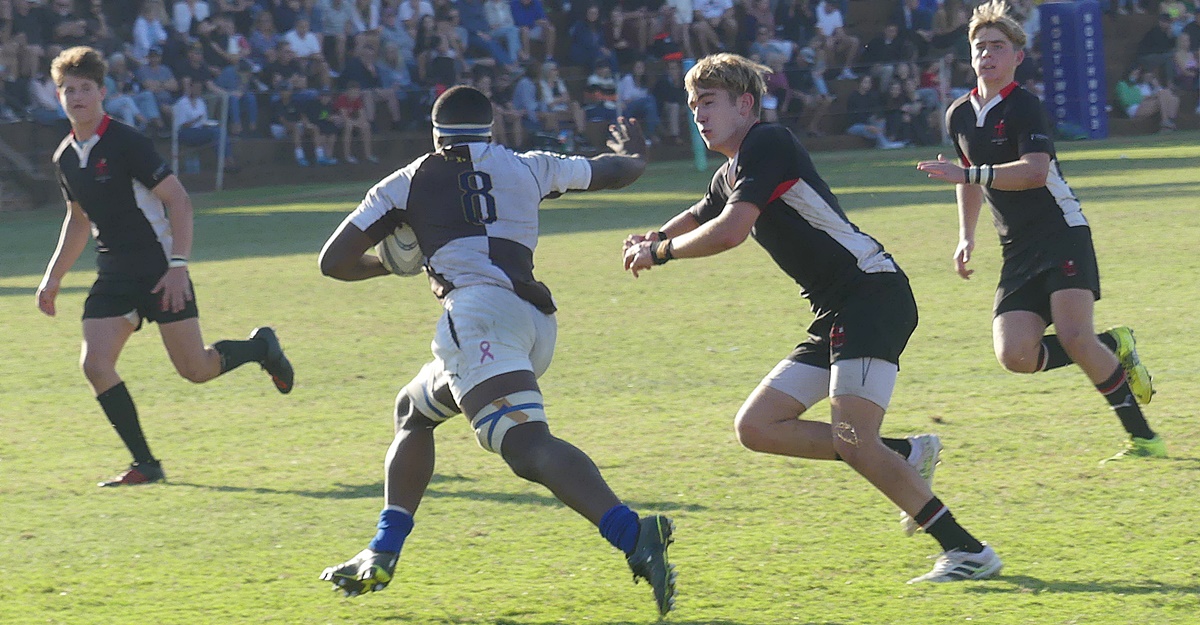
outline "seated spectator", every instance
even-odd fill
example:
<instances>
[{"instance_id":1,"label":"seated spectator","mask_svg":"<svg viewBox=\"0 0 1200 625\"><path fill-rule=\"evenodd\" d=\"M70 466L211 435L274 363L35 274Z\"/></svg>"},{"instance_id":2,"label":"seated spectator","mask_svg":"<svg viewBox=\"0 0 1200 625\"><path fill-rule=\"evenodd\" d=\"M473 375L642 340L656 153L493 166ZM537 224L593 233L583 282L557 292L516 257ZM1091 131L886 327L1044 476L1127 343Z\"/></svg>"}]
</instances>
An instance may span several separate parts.
<instances>
[{"instance_id":1,"label":"seated spectator","mask_svg":"<svg viewBox=\"0 0 1200 625\"><path fill-rule=\"evenodd\" d=\"M152 47L147 54L147 63L138 69L135 74L143 89L153 94L158 105L161 116L165 118L170 115L173 102L177 99L180 94L179 84L172 70L162 63L162 50L157 47Z\"/></svg>"},{"instance_id":2,"label":"seated spectator","mask_svg":"<svg viewBox=\"0 0 1200 625\"><path fill-rule=\"evenodd\" d=\"M403 22L407 22L419 21L421 17L428 16L432 17L436 14L433 5L427 0L402 0L398 6L398 18Z\"/></svg>"},{"instance_id":3,"label":"seated spectator","mask_svg":"<svg viewBox=\"0 0 1200 625\"><path fill-rule=\"evenodd\" d=\"M346 84L346 91L335 98L333 106L335 113L341 120L344 161L349 164L358 164L358 160L353 154L351 148L352 136L354 131L358 131L361 141L364 157L369 162L374 164L379 162L378 158L374 156L373 150L371 125L366 115L366 99L357 82L351 81Z\"/></svg>"},{"instance_id":4,"label":"seated spectator","mask_svg":"<svg viewBox=\"0 0 1200 625\"><path fill-rule=\"evenodd\" d=\"M49 126L61 126L66 124L66 116L57 97L57 86L50 75L48 61L44 61L40 72L29 82L29 99L31 103L30 114L36 123Z\"/></svg>"},{"instance_id":5,"label":"seated spectator","mask_svg":"<svg viewBox=\"0 0 1200 625\"><path fill-rule=\"evenodd\" d=\"M870 71L875 77L878 84L885 90L889 89L898 65L916 60L915 48L909 45L907 41L900 36L900 30L898 25L894 23L888 23L880 34L867 43L861 59L862 63L868 66Z\"/></svg>"},{"instance_id":6,"label":"seated spectator","mask_svg":"<svg viewBox=\"0 0 1200 625\"><path fill-rule=\"evenodd\" d=\"M129 69L125 56L117 52L108 58L109 70L105 80L106 98L104 108L112 116L149 134L162 136L166 130L155 95L149 91L143 90L140 82Z\"/></svg>"},{"instance_id":7,"label":"seated spectator","mask_svg":"<svg viewBox=\"0 0 1200 625\"><path fill-rule=\"evenodd\" d=\"M859 79L858 88L847 97L846 115L849 125L845 133L864 138L875 142L879 149L893 149L905 147L903 143L891 141L887 138L885 122L883 115L883 99L874 86L873 78L868 74Z\"/></svg>"},{"instance_id":8,"label":"seated spectator","mask_svg":"<svg viewBox=\"0 0 1200 625\"><path fill-rule=\"evenodd\" d=\"M739 32L738 49L754 54L748 48L758 40L764 28L767 35L766 40L775 52L783 54L785 58L789 58L795 42L777 38L775 19L770 0L747 0L744 6L742 27Z\"/></svg>"},{"instance_id":9,"label":"seated spectator","mask_svg":"<svg viewBox=\"0 0 1200 625\"><path fill-rule=\"evenodd\" d=\"M353 55L347 62L339 78L344 89L348 89L352 81L360 87L364 98L366 119L373 124L376 119L376 104L381 103L387 107L393 126L398 126L401 122L399 104L395 90L383 84L377 64L377 51L373 45L358 45Z\"/></svg>"},{"instance_id":10,"label":"seated spectator","mask_svg":"<svg viewBox=\"0 0 1200 625\"><path fill-rule=\"evenodd\" d=\"M269 12L263 11L255 17L253 27L247 39L250 46L250 60L261 68L267 66L274 58L275 49L280 38L275 30L273 18Z\"/></svg>"},{"instance_id":11,"label":"seated spectator","mask_svg":"<svg viewBox=\"0 0 1200 625\"><path fill-rule=\"evenodd\" d=\"M694 16L693 14L692 32L696 39L700 56L706 56L719 52L733 49L738 35L738 28L733 0L693 0Z\"/></svg>"},{"instance_id":12,"label":"seated spectator","mask_svg":"<svg viewBox=\"0 0 1200 625\"><path fill-rule=\"evenodd\" d=\"M168 20L163 0L147 0L143 4L132 30L133 41L129 51L130 55L139 65L146 63L150 48L165 44L168 38L165 24Z\"/></svg>"},{"instance_id":13,"label":"seated spectator","mask_svg":"<svg viewBox=\"0 0 1200 625\"><path fill-rule=\"evenodd\" d=\"M332 90L325 88L319 90L317 98L309 103L304 112L306 125L311 135L314 146L315 164L325 166L338 164L338 160L333 157L336 139L348 133L350 128L344 126L344 122L335 110ZM302 166L307 166L307 160L302 158L303 152L296 162Z\"/></svg>"},{"instance_id":14,"label":"seated spectator","mask_svg":"<svg viewBox=\"0 0 1200 625\"><path fill-rule=\"evenodd\" d=\"M299 16L306 13L306 8L301 0L269 0L269 10L276 33L285 33L293 29L295 21ZM325 8L325 0L316 0L321 3L320 10L322 13ZM310 26L316 26L312 21L310 15Z\"/></svg>"},{"instance_id":15,"label":"seated spectator","mask_svg":"<svg viewBox=\"0 0 1200 625\"><path fill-rule=\"evenodd\" d=\"M1156 24L1145 33L1138 43L1136 49L1136 60L1146 72L1161 71L1166 77L1167 84L1173 84L1175 77L1175 66L1174 59L1175 41L1170 33L1171 19L1168 14L1160 14Z\"/></svg>"},{"instance_id":16,"label":"seated spectator","mask_svg":"<svg viewBox=\"0 0 1200 625\"><path fill-rule=\"evenodd\" d=\"M415 59L415 42L416 22L407 23L400 20L397 11L385 8L381 17L380 41L383 46L394 45L399 48L402 58L409 59Z\"/></svg>"},{"instance_id":17,"label":"seated spectator","mask_svg":"<svg viewBox=\"0 0 1200 625\"><path fill-rule=\"evenodd\" d=\"M86 34L85 38L91 46L107 54L111 54L126 48L126 42L110 25L112 21L106 11L102 0L89 0L87 12L80 13L85 23Z\"/></svg>"},{"instance_id":18,"label":"seated spectator","mask_svg":"<svg viewBox=\"0 0 1200 625\"><path fill-rule=\"evenodd\" d=\"M809 122L806 128L806 134L810 137L818 137L826 135L821 128L824 118L835 99L829 92L823 77L815 68L816 53L810 48L800 48L788 63L784 64L783 71L787 78L788 91L781 97L781 110L789 112L798 102L800 114L810 113Z\"/></svg>"},{"instance_id":19,"label":"seated spectator","mask_svg":"<svg viewBox=\"0 0 1200 625\"><path fill-rule=\"evenodd\" d=\"M50 42L64 49L70 47L90 44L90 40L87 21L80 15L76 13L73 0L52 0L50 5L51 9L48 15L48 26L50 33Z\"/></svg>"},{"instance_id":20,"label":"seated spectator","mask_svg":"<svg viewBox=\"0 0 1200 625\"><path fill-rule=\"evenodd\" d=\"M664 60L680 60L684 58L695 58L692 42L691 33L692 25L695 18L692 0L665 0L660 10L659 25L659 33L654 37L661 40L665 34L679 47L682 56L674 59L668 59L666 54L660 54Z\"/></svg>"},{"instance_id":21,"label":"seated spectator","mask_svg":"<svg viewBox=\"0 0 1200 625\"><path fill-rule=\"evenodd\" d=\"M180 145L198 147L212 144L220 159L221 153L219 123L209 117L207 104L203 96L205 86L201 82L195 81L190 84L186 93L174 104L173 121ZM230 143L226 142L225 151L225 169L231 173L236 172L238 168L232 152Z\"/></svg>"},{"instance_id":22,"label":"seated spectator","mask_svg":"<svg viewBox=\"0 0 1200 625\"><path fill-rule=\"evenodd\" d=\"M244 130L249 134L257 134L258 124L258 80L253 76L253 64L247 60L242 60L223 69L214 80L217 89L215 93L229 98L229 110L230 132L234 134L242 134Z\"/></svg>"},{"instance_id":23,"label":"seated spectator","mask_svg":"<svg viewBox=\"0 0 1200 625\"><path fill-rule=\"evenodd\" d=\"M459 24L466 34L466 40L468 51L468 56L482 56L490 58L506 68L516 62L516 50L504 45L497 39L493 37L485 12L483 0L457 0L455 5L459 14ZM513 33L514 39L519 40L519 35L514 29Z\"/></svg>"},{"instance_id":24,"label":"seated spectator","mask_svg":"<svg viewBox=\"0 0 1200 625\"><path fill-rule=\"evenodd\" d=\"M617 85L611 67L603 63L599 63L593 69L587 80L583 95L586 120L592 122L601 122L607 124L615 124L618 115L617 104Z\"/></svg>"},{"instance_id":25,"label":"seated spectator","mask_svg":"<svg viewBox=\"0 0 1200 625\"><path fill-rule=\"evenodd\" d=\"M1159 6L1159 12L1170 17L1171 21L1170 33L1174 37L1178 37L1183 31L1186 25L1194 21L1195 16L1193 11L1194 7L1194 3L1186 3L1181 0L1163 0Z\"/></svg>"},{"instance_id":26,"label":"seated spectator","mask_svg":"<svg viewBox=\"0 0 1200 625\"><path fill-rule=\"evenodd\" d=\"M25 78L26 82L39 71L42 65L42 59L46 57L47 52L46 48L51 42L51 34L48 26L50 22L49 13L45 8L31 2L13 2L11 22L11 30L12 44L15 48L18 60L17 75Z\"/></svg>"},{"instance_id":27,"label":"seated spectator","mask_svg":"<svg viewBox=\"0 0 1200 625\"><path fill-rule=\"evenodd\" d=\"M384 43L384 52L381 59L376 62L379 77L382 88L390 90L397 101L400 111L397 121L417 119L418 115L414 108L421 98L417 92L417 86L413 79L409 68L410 64L403 56L401 48L393 43Z\"/></svg>"},{"instance_id":28,"label":"seated spectator","mask_svg":"<svg viewBox=\"0 0 1200 625\"><path fill-rule=\"evenodd\" d=\"M530 63L525 66L524 70L509 77L513 79L511 103L513 108L521 113L523 124L528 132L535 133L541 130L540 118L541 104L539 96L539 84L535 77L539 76L536 64Z\"/></svg>"},{"instance_id":29,"label":"seated spectator","mask_svg":"<svg viewBox=\"0 0 1200 625\"><path fill-rule=\"evenodd\" d=\"M1113 0L1116 7L1116 13L1120 15L1127 15L1131 12L1139 14L1145 13L1145 10L1139 0Z\"/></svg>"},{"instance_id":30,"label":"seated spectator","mask_svg":"<svg viewBox=\"0 0 1200 625\"><path fill-rule=\"evenodd\" d=\"M496 142L516 150L522 149L526 144L525 136L527 113L514 103L515 85L510 72L501 72L493 78L485 73L480 79L480 89L493 101L494 127L497 131Z\"/></svg>"},{"instance_id":31,"label":"seated spectator","mask_svg":"<svg viewBox=\"0 0 1200 625\"><path fill-rule=\"evenodd\" d=\"M211 14L210 5L204 0L177 0L173 6L173 22L174 30L182 35L194 34L193 29L198 23L208 18Z\"/></svg>"},{"instance_id":32,"label":"seated spectator","mask_svg":"<svg viewBox=\"0 0 1200 625\"><path fill-rule=\"evenodd\" d=\"M617 98L621 115L627 118L634 118L642 125L646 138L651 141L658 141L658 129L660 121L657 102L652 92L652 85L646 70L646 62L639 59L633 63L629 72L622 76L617 85Z\"/></svg>"},{"instance_id":33,"label":"seated spectator","mask_svg":"<svg viewBox=\"0 0 1200 625\"><path fill-rule=\"evenodd\" d=\"M307 72L305 66L296 57L289 44L285 41L279 40L276 45L275 52L275 60L267 64L260 73L261 77L270 89L278 89L285 83L295 87L297 78L303 79L307 82ZM297 97L302 100L307 99L304 95L297 93Z\"/></svg>"},{"instance_id":34,"label":"seated spectator","mask_svg":"<svg viewBox=\"0 0 1200 625\"><path fill-rule=\"evenodd\" d=\"M552 60L556 42L556 29L549 19L540 0L512 0L510 6L514 22L520 33L523 50L531 51L531 41L538 41L542 44L544 60Z\"/></svg>"},{"instance_id":35,"label":"seated spectator","mask_svg":"<svg viewBox=\"0 0 1200 625\"><path fill-rule=\"evenodd\" d=\"M234 31L243 34L249 33L253 25L254 18L262 9L257 0L214 0L210 6L214 13L224 14L230 17L234 25Z\"/></svg>"},{"instance_id":36,"label":"seated spectator","mask_svg":"<svg viewBox=\"0 0 1200 625\"><path fill-rule=\"evenodd\" d=\"M793 42L798 46L804 46L811 40L816 28L816 16L810 0L781 0L777 5L775 15L775 38Z\"/></svg>"},{"instance_id":37,"label":"seated spectator","mask_svg":"<svg viewBox=\"0 0 1200 625\"><path fill-rule=\"evenodd\" d=\"M572 65L582 67L591 67L597 63L606 63L612 68L616 67L617 60L614 51L606 46L605 27L600 20L600 8L594 4L589 4L585 10L583 19L576 21L570 28L570 46L567 62Z\"/></svg>"},{"instance_id":38,"label":"seated spectator","mask_svg":"<svg viewBox=\"0 0 1200 625\"><path fill-rule=\"evenodd\" d=\"M609 17L612 28L612 36L616 39L623 39L629 42L631 58L621 60L626 64L632 61L632 56L644 56L650 44L654 18L658 12L658 6L662 4L664 0L616 0L610 12ZM654 11L650 11L652 3Z\"/></svg>"},{"instance_id":39,"label":"seated spectator","mask_svg":"<svg viewBox=\"0 0 1200 625\"><path fill-rule=\"evenodd\" d=\"M846 31L843 17L840 9L832 1L824 0L818 5L817 16L817 28L824 38L824 58L832 71L837 63L842 67L841 72L836 75L838 79L855 80L858 76L851 69L857 59L860 49L860 40Z\"/></svg>"},{"instance_id":40,"label":"seated spectator","mask_svg":"<svg viewBox=\"0 0 1200 625\"><path fill-rule=\"evenodd\" d=\"M1128 117L1132 119L1141 119L1157 117L1161 133L1175 130L1180 100L1171 90L1162 86L1156 73L1135 65L1126 77L1116 85L1116 96L1118 102Z\"/></svg>"},{"instance_id":41,"label":"seated spectator","mask_svg":"<svg viewBox=\"0 0 1200 625\"><path fill-rule=\"evenodd\" d=\"M970 15L964 4L963 0L944 0L933 15L932 32L930 43L933 50L939 52L947 51L952 54L954 59L970 59L971 54L968 36L968 24Z\"/></svg>"},{"instance_id":42,"label":"seated spectator","mask_svg":"<svg viewBox=\"0 0 1200 625\"><path fill-rule=\"evenodd\" d=\"M582 106L573 99L561 77L556 62L548 61L541 65L541 74L538 86L539 109L541 124L545 130L555 134L559 133L563 126L570 125L575 134L584 135L585 119Z\"/></svg>"},{"instance_id":43,"label":"seated spectator","mask_svg":"<svg viewBox=\"0 0 1200 625\"><path fill-rule=\"evenodd\" d=\"M909 124L907 133L901 133L899 140L908 144L925 146L934 145L939 142L938 132L941 126L940 108L927 107L922 97L918 92L918 82L916 77L909 77L902 80L896 79L902 86L906 102L901 108L905 116L901 122Z\"/></svg>"},{"instance_id":44,"label":"seated spectator","mask_svg":"<svg viewBox=\"0 0 1200 625\"><path fill-rule=\"evenodd\" d=\"M687 103L687 93L684 85L682 67L680 61L671 61L666 64L666 70L654 85L653 94L659 106L659 114L664 127L663 139L667 144L676 145L682 144L681 123L681 117L684 111L688 110Z\"/></svg>"},{"instance_id":45,"label":"seated spectator","mask_svg":"<svg viewBox=\"0 0 1200 625\"><path fill-rule=\"evenodd\" d=\"M365 24L361 15L351 0L323 0L322 17L322 33L324 37L324 48L326 52L326 57L334 67L340 67L347 62L348 42L352 40L354 36L365 30ZM399 9L403 11L403 4Z\"/></svg>"},{"instance_id":46,"label":"seated spectator","mask_svg":"<svg viewBox=\"0 0 1200 625\"><path fill-rule=\"evenodd\" d=\"M1175 66L1175 86L1186 91L1196 92L1200 87L1198 83L1200 74L1199 70L1198 55L1191 49L1189 33L1181 32L1176 39L1176 46L1173 58Z\"/></svg>"},{"instance_id":47,"label":"seated spectator","mask_svg":"<svg viewBox=\"0 0 1200 625\"><path fill-rule=\"evenodd\" d=\"M431 88L435 97L450 87L461 83L465 68L464 62L451 47L448 40L435 34L432 39L433 48L422 53L418 60L418 73L421 84Z\"/></svg>"},{"instance_id":48,"label":"seated spectator","mask_svg":"<svg viewBox=\"0 0 1200 625\"><path fill-rule=\"evenodd\" d=\"M748 53L751 57L755 57L762 60L777 56L785 59L790 58L795 47L793 43L773 38L771 29L765 25L756 26L757 33L753 41L749 44Z\"/></svg>"},{"instance_id":49,"label":"seated spectator","mask_svg":"<svg viewBox=\"0 0 1200 625\"><path fill-rule=\"evenodd\" d=\"M451 46L459 58L463 59L466 66L471 67L478 63L494 65L496 60L485 51L470 48L468 41L469 32L461 25L461 13L451 4L446 4L439 12L435 13L438 35L449 41Z\"/></svg>"},{"instance_id":50,"label":"seated spectator","mask_svg":"<svg viewBox=\"0 0 1200 625\"><path fill-rule=\"evenodd\" d=\"M924 59L929 55L933 31L933 12L921 6L920 0L902 0L892 16L891 21L899 26L900 34L915 51L917 59Z\"/></svg>"},{"instance_id":51,"label":"seated spectator","mask_svg":"<svg viewBox=\"0 0 1200 625\"><path fill-rule=\"evenodd\" d=\"M215 87L213 81L216 76L216 71L204 61L204 50L201 43L196 42L189 46L184 63L177 69L176 74L181 83L181 89L185 95L190 93L190 84L197 83L205 87L205 91L212 91Z\"/></svg>"},{"instance_id":52,"label":"seated spectator","mask_svg":"<svg viewBox=\"0 0 1200 625\"><path fill-rule=\"evenodd\" d=\"M232 18L228 15L218 14L207 19L196 25L195 29L198 34L197 39L204 49L204 61L216 73L229 66L235 64L242 58L249 55L250 50L248 42L244 37L235 32Z\"/></svg>"},{"instance_id":53,"label":"seated spectator","mask_svg":"<svg viewBox=\"0 0 1200 625\"><path fill-rule=\"evenodd\" d=\"M492 38L504 45L509 57L516 63L523 63L529 60L528 50L522 47L520 32L515 24L509 0L484 0L483 5L484 14Z\"/></svg>"},{"instance_id":54,"label":"seated spectator","mask_svg":"<svg viewBox=\"0 0 1200 625\"><path fill-rule=\"evenodd\" d=\"M299 166L306 167L310 164L303 149L303 139L309 128L303 104L294 97L294 92L290 83L286 82L278 87L276 94L271 101L271 121L270 130L273 137L278 140L286 138L291 138L293 145L295 161ZM327 156L332 156L332 152L328 152Z\"/></svg>"},{"instance_id":55,"label":"seated spectator","mask_svg":"<svg viewBox=\"0 0 1200 625\"><path fill-rule=\"evenodd\" d=\"M296 20L293 29L284 34L283 38L289 45L299 59L306 60L322 54L322 43L317 34L311 31L309 19L304 16L299 16Z\"/></svg>"}]
</instances>

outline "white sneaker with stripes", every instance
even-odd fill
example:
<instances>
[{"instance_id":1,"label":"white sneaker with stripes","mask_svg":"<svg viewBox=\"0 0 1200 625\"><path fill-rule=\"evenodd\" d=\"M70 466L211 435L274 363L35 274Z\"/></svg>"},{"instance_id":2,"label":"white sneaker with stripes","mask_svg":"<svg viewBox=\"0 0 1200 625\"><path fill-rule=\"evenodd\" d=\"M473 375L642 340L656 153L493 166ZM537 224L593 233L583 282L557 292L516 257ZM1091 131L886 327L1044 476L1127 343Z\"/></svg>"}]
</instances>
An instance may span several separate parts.
<instances>
[{"instance_id":1,"label":"white sneaker with stripes","mask_svg":"<svg viewBox=\"0 0 1200 625\"><path fill-rule=\"evenodd\" d=\"M984 550L979 553L971 553L958 550L947 551L938 556L932 570L924 575L911 579L906 583L911 584L923 582L932 582L937 583L970 580L977 580L989 578L997 575L1004 565L994 550L984 542Z\"/></svg>"},{"instance_id":2,"label":"white sneaker with stripes","mask_svg":"<svg viewBox=\"0 0 1200 625\"><path fill-rule=\"evenodd\" d=\"M912 448L906 461L916 469L922 479L931 487L935 470L940 461L940 453L942 445L938 436L934 434L923 434L908 438ZM901 511L900 522L906 534L910 536L921 530L920 526L908 513Z\"/></svg>"}]
</instances>

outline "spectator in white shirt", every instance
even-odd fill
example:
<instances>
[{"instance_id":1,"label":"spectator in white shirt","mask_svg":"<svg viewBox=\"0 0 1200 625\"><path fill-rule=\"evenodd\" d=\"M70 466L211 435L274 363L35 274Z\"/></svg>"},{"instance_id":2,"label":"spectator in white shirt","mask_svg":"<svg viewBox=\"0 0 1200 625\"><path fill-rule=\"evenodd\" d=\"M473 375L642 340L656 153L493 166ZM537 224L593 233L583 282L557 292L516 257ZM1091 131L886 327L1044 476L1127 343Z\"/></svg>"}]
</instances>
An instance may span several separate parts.
<instances>
[{"instance_id":1,"label":"spectator in white shirt","mask_svg":"<svg viewBox=\"0 0 1200 625\"><path fill-rule=\"evenodd\" d=\"M295 27L284 35L284 39L291 47L298 58L305 59L322 54L322 45L320 39L310 29L309 18L300 15L296 20Z\"/></svg>"},{"instance_id":2,"label":"spectator in white shirt","mask_svg":"<svg viewBox=\"0 0 1200 625\"><path fill-rule=\"evenodd\" d=\"M145 63L150 49L164 44L168 37L165 25L167 18L165 7L162 0L148 0L143 5L138 17L134 23L132 32L133 44L130 50L130 55L140 65Z\"/></svg>"},{"instance_id":3,"label":"spectator in white shirt","mask_svg":"<svg viewBox=\"0 0 1200 625\"><path fill-rule=\"evenodd\" d=\"M826 62L831 66L836 67L836 63L840 60L843 68L838 77L840 79L855 80L859 77L850 69L857 58L860 51L860 40L856 37L847 33L842 12L833 2L823 1L818 5L816 19L818 32L822 35Z\"/></svg>"},{"instance_id":4,"label":"spectator in white shirt","mask_svg":"<svg viewBox=\"0 0 1200 625\"><path fill-rule=\"evenodd\" d=\"M732 0L693 0L694 15L691 28L699 47L699 56L707 56L714 53L732 49L738 33L738 28Z\"/></svg>"},{"instance_id":5,"label":"spectator in white shirt","mask_svg":"<svg viewBox=\"0 0 1200 625\"><path fill-rule=\"evenodd\" d=\"M203 96L204 84L196 80L189 85L187 93L178 100L173 107L173 122L180 144L190 146L203 146L211 143L219 151L219 124L209 118L208 108ZM236 170L236 165L226 145L226 170Z\"/></svg>"},{"instance_id":6,"label":"spectator in white shirt","mask_svg":"<svg viewBox=\"0 0 1200 625\"><path fill-rule=\"evenodd\" d=\"M195 24L208 18L211 12L208 2L204 0L178 0L173 6L173 24L176 31L182 35L188 35Z\"/></svg>"}]
</instances>

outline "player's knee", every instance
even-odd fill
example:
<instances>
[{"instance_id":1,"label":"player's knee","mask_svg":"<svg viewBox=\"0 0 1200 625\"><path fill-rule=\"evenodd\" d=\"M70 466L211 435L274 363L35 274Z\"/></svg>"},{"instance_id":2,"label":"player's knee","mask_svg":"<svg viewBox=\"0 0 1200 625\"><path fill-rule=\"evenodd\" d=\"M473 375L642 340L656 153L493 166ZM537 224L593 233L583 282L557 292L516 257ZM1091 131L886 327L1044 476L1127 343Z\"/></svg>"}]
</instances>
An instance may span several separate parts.
<instances>
[{"instance_id":1,"label":"player's knee","mask_svg":"<svg viewBox=\"0 0 1200 625\"><path fill-rule=\"evenodd\" d=\"M1033 373L1037 371L1038 349L1029 349L1008 345L996 346L995 353L998 362L1005 370L1015 373Z\"/></svg>"},{"instance_id":2,"label":"player's knee","mask_svg":"<svg viewBox=\"0 0 1200 625\"><path fill-rule=\"evenodd\" d=\"M473 416L471 422L479 444L483 449L500 454L506 434L516 426L531 422L546 422L542 395L539 391L527 390L508 394L485 405Z\"/></svg>"},{"instance_id":3,"label":"player's knee","mask_svg":"<svg viewBox=\"0 0 1200 625\"><path fill-rule=\"evenodd\" d=\"M765 423L752 417L745 412L739 412L734 421L734 430L740 444L747 449L756 452L765 452L771 441L769 429Z\"/></svg>"},{"instance_id":4,"label":"player's knee","mask_svg":"<svg viewBox=\"0 0 1200 625\"><path fill-rule=\"evenodd\" d=\"M89 353L82 356L80 362L80 368L86 379L92 382L100 381L105 378L115 373L115 363Z\"/></svg>"},{"instance_id":5,"label":"player's knee","mask_svg":"<svg viewBox=\"0 0 1200 625\"><path fill-rule=\"evenodd\" d=\"M1088 349L1098 342L1094 333L1089 330L1086 331L1079 328L1057 327L1057 335L1060 343L1063 349L1073 360L1078 361L1082 360Z\"/></svg>"}]
</instances>

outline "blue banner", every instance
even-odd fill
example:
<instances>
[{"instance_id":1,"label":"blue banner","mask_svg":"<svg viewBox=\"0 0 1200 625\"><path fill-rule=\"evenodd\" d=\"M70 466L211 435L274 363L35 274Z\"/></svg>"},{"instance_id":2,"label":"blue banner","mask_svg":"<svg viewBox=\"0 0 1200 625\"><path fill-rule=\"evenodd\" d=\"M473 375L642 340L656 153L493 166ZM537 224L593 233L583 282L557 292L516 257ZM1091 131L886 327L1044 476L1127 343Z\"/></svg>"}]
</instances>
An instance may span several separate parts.
<instances>
[{"instance_id":1,"label":"blue banner","mask_svg":"<svg viewBox=\"0 0 1200 625\"><path fill-rule=\"evenodd\" d=\"M1061 133L1071 135L1081 134L1093 139L1108 137L1107 96L1105 73L1101 6L1096 0L1082 0L1077 2L1050 2L1039 5L1042 28L1043 76L1045 91L1045 103L1052 122Z\"/></svg>"}]
</instances>

